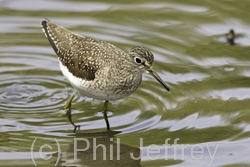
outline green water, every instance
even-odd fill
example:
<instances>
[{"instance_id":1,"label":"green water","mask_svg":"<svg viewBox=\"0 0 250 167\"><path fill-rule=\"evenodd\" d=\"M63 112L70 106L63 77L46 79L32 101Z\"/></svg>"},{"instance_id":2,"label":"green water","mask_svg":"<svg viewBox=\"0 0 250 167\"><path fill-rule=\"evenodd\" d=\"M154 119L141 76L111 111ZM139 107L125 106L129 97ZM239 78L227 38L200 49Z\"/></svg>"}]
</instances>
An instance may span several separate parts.
<instances>
[{"instance_id":1,"label":"green water","mask_svg":"<svg viewBox=\"0 0 250 167\"><path fill-rule=\"evenodd\" d=\"M55 166L82 166L86 167L101 166L131 166L154 167L170 166L201 167L208 166L233 167L250 166L249 154L250 150L250 48L250 27L249 12L250 4L248 0L236 1L193 1L169 1L86 1L74 0L54 1L38 0L34 1L22 0L0 0L0 166ZM113 132L105 132L106 126L101 113L103 102L87 98L77 97L73 102L72 116L75 123L82 126L76 134L72 133L73 127L68 121L64 114L63 108L68 97L73 94L73 90L61 73L56 57L41 29L40 23L45 17L52 21L82 35L107 41L127 51L134 46L141 45L150 49L155 57L154 68L170 88L172 92L167 92L162 86L149 75L145 74L141 85L134 94L122 100L112 102L109 106L109 121ZM224 35L233 28L237 35L234 45L228 44ZM101 144L106 148L104 152L102 147L94 147Z\"/></svg>"}]
</instances>

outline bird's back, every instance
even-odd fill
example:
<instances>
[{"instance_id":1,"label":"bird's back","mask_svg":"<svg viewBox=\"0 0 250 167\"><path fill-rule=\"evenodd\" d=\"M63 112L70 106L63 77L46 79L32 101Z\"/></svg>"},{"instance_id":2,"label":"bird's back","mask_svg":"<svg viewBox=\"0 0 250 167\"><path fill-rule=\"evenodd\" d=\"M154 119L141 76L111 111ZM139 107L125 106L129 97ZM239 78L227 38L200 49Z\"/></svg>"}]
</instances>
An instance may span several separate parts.
<instances>
[{"instance_id":1,"label":"bird's back","mask_svg":"<svg viewBox=\"0 0 250 167\"><path fill-rule=\"evenodd\" d=\"M44 20L42 24L43 29L52 47L56 53L60 61L63 65L67 67L70 72L77 77L82 78L88 80L94 80L96 71L101 68L105 66L112 66L111 62L113 62L109 60L122 56L127 55L124 51L113 45L109 43L99 40L94 39L87 37L81 36L66 29L48 20Z\"/></svg>"}]
</instances>

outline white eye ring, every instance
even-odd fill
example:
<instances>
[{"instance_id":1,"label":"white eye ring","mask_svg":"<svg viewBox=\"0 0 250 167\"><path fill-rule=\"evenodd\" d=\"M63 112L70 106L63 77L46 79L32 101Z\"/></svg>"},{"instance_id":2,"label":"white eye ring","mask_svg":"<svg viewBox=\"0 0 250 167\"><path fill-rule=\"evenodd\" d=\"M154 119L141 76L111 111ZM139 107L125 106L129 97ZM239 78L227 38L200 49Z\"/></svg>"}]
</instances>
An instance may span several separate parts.
<instances>
[{"instance_id":1,"label":"white eye ring","mask_svg":"<svg viewBox=\"0 0 250 167\"><path fill-rule=\"evenodd\" d=\"M134 58L135 63L139 65L143 63L142 62L141 58L137 57Z\"/></svg>"}]
</instances>

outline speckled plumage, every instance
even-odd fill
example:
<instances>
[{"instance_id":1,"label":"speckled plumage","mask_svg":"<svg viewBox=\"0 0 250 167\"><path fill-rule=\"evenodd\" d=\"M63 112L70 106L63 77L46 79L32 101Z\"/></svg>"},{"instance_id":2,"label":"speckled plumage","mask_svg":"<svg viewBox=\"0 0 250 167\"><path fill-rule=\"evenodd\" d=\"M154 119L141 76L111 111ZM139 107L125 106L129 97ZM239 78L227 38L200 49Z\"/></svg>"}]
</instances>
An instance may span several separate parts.
<instances>
[{"instance_id":1,"label":"speckled plumage","mask_svg":"<svg viewBox=\"0 0 250 167\"><path fill-rule=\"evenodd\" d=\"M109 100L116 100L124 98L133 93L140 85L142 78L142 74L146 71L150 74L168 90L170 89L155 72L152 68L154 57L152 53L146 48L139 46L132 48L129 53L127 53L113 45L109 43L95 39L92 39L88 37L81 36L53 23L49 19L41 22L43 30L51 45L58 57L60 67L63 74L69 81L74 88L82 95L101 100L105 100L102 112L103 112L105 121L107 126L107 130L110 130L110 128L107 116L107 108ZM74 133L80 126L73 123L71 116L71 103L74 97L73 95L67 102L65 107L66 111L66 115L71 123L74 127Z\"/></svg>"},{"instance_id":2,"label":"speckled plumage","mask_svg":"<svg viewBox=\"0 0 250 167\"><path fill-rule=\"evenodd\" d=\"M42 22L43 30L50 43L58 57L61 69L64 75L75 89L82 95L101 100L118 100L130 95L137 89L140 84L142 79L142 75L146 70L150 72L154 58L152 53L146 48L139 46L132 48L129 53L127 53L115 46L109 43L95 39L92 39L87 37L81 36L55 24L48 20ZM165 83L160 83L166 88L168 88Z\"/></svg>"}]
</instances>

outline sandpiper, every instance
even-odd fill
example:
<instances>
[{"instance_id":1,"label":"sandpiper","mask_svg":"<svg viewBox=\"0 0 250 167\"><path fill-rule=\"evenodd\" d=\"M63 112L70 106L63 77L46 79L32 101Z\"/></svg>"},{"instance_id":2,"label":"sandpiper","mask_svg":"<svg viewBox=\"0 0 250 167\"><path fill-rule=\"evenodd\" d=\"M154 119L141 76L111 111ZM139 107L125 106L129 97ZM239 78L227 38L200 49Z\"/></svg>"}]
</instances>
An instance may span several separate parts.
<instances>
[{"instance_id":1,"label":"sandpiper","mask_svg":"<svg viewBox=\"0 0 250 167\"><path fill-rule=\"evenodd\" d=\"M80 95L96 99L105 101L104 106L102 110L107 127L107 130L111 130L106 113L109 101L122 99L132 94L139 86L142 80L142 73L147 72L153 76L164 87L169 91L169 87L167 85L152 68L154 57L151 51L144 47L140 46L133 47L128 53L125 52L119 48L107 42L79 35L68 30L46 19L41 24L46 37L58 57L60 68L63 74ZM65 107L66 111L66 115L71 123L74 127L74 133L78 127L81 127L74 124L71 118L71 103L74 97L74 94L67 102Z\"/></svg>"}]
</instances>

